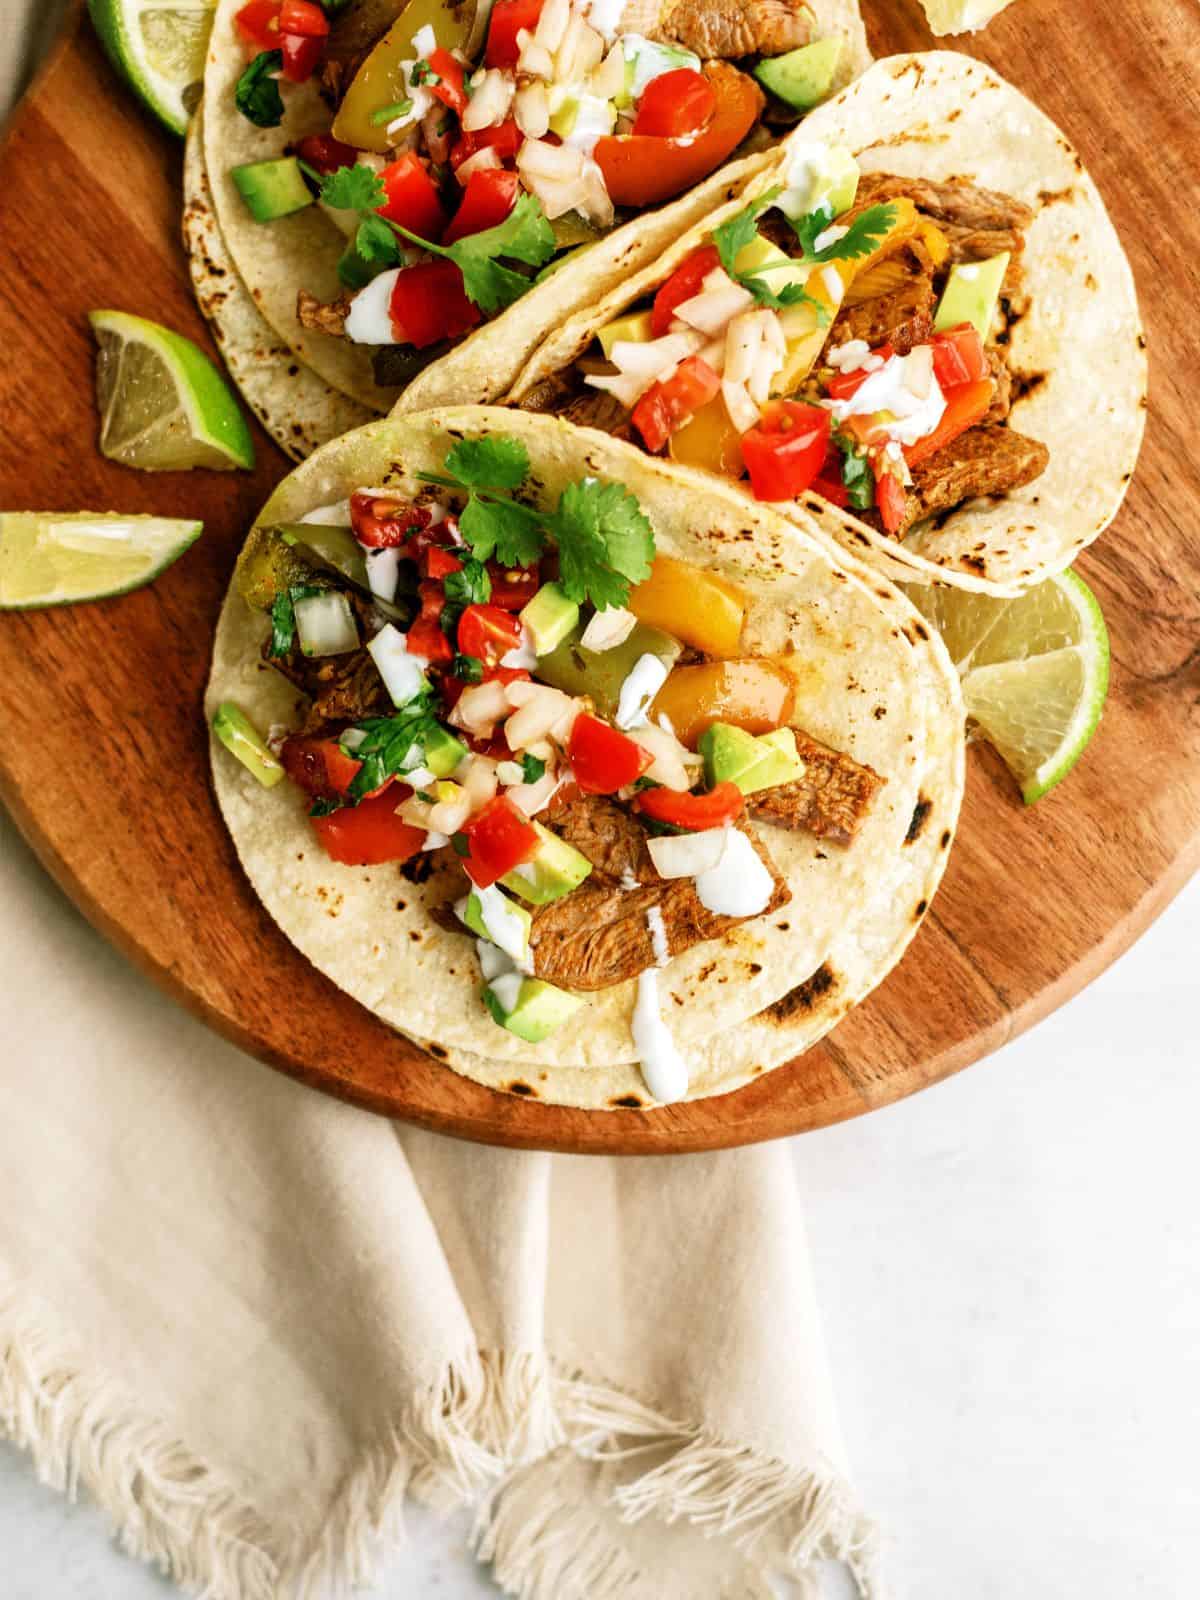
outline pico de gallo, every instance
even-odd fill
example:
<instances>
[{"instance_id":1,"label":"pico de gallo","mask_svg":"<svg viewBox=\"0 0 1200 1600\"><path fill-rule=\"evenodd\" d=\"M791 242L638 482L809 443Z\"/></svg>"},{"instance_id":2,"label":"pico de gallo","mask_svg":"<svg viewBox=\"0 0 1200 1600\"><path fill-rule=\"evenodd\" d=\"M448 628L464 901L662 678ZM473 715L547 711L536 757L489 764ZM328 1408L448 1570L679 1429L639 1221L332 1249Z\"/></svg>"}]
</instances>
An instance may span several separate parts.
<instances>
[{"instance_id":1,"label":"pico de gallo","mask_svg":"<svg viewBox=\"0 0 1200 1600\"><path fill-rule=\"evenodd\" d=\"M303 793L317 847L346 868L395 866L422 881L429 862L449 874L443 917L476 938L486 1005L499 1024L534 1044L569 1019L588 993L637 980L646 1058L663 1044L648 999L658 969L686 950L786 903L791 893L752 821L813 832L834 846L849 848L883 779L793 726L796 680L788 657L754 657L741 644L750 595L727 578L659 551L639 502L622 484L587 478L569 484L552 507L538 506L529 495L529 457L518 440L496 436L456 443L441 470L416 487L366 486L298 523L256 529L238 567L241 594L270 620L262 654L308 697L299 727L257 731L235 705L222 705L213 723L218 737L265 788L288 781ZM651 1087L663 1099L678 1089L678 1061L669 1056Z\"/></svg>"},{"instance_id":2,"label":"pico de gallo","mask_svg":"<svg viewBox=\"0 0 1200 1600\"><path fill-rule=\"evenodd\" d=\"M633 302L598 332L596 346L568 372L538 379L519 403L631 438L648 451L740 479L760 501L787 502L811 492L902 539L917 522L976 496L1003 494L1037 478L1049 461L1046 447L1008 425L1013 379L1006 362L1008 308L1020 289L1020 259L1032 213L1023 203L958 179L940 182L860 172L849 150L795 142L784 171L739 213L700 240L650 296Z\"/></svg>"},{"instance_id":3,"label":"pico de gallo","mask_svg":"<svg viewBox=\"0 0 1200 1600\"><path fill-rule=\"evenodd\" d=\"M437 351L516 299L567 251L592 242L619 221L675 197L712 173L755 136L769 96L774 123L797 117L833 86L842 46L840 36L814 40L812 13L800 0L724 0L660 6L657 0L497 0L490 6L411 0L405 5L320 5L311 0L250 0L231 19L249 61L234 93L240 113L264 129L282 123L289 86L315 77L331 109L329 130L301 138L280 158L244 163L231 174L252 216L266 224L318 203L347 237L340 269L346 292L324 304L297 283L299 319L308 328L392 352L378 361L380 382L402 381Z\"/></svg>"}]
</instances>

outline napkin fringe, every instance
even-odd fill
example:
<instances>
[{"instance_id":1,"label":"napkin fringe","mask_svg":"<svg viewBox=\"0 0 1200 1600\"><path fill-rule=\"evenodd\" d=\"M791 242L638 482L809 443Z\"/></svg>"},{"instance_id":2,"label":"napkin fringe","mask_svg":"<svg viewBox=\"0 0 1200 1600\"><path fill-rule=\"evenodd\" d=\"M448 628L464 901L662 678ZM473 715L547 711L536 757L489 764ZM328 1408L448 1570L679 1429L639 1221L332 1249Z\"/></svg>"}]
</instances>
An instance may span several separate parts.
<instances>
[{"instance_id":1,"label":"napkin fringe","mask_svg":"<svg viewBox=\"0 0 1200 1600\"><path fill-rule=\"evenodd\" d=\"M0 1432L31 1454L39 1480L75 1501L81 1486L114 1522L124 1551L154 1565L184 1587L219 1600L276 1600L278 1570L268 1526L220 1477L171 1436L163 1421L146 1413L121 1382L83 1370L77 1350L53 1328L48 1310L0 1279Z\"/></svg>"}]
</instances>

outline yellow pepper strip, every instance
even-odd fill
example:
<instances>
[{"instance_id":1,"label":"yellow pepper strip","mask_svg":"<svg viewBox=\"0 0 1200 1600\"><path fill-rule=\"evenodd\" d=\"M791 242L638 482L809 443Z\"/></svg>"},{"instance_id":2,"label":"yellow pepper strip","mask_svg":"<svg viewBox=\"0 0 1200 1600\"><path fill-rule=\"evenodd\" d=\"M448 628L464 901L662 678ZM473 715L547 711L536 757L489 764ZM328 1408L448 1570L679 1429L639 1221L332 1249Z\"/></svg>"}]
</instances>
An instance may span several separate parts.
<instances>
[{"instance_id":1,"label":"yellow pepper strip","mask_svg":"<svg viewBox=\"0 0 1200 1600\"><path fill-rule=\"evenodd\" d=\"M707 662L673 669L651 706L652 719L666 714L676 735L685 746L694 749L701 735L715 722L728 723L758 735L788 724L794 707L795 681L789 671L772 661L759 658Z\"/></svg>"},{"instance_id":2,"label":"yellow pepper strip","mask_svg":"<svg viewBox=\"0 0 1200 1600\"><path fill-rule=\"evenodd\" d=\"M730 581L668 556L656 556L649 578L632 588L627 606L640 621L669 634L707 655L725 657L737 654L748 597Z\"/></svg>"}]
</instances>

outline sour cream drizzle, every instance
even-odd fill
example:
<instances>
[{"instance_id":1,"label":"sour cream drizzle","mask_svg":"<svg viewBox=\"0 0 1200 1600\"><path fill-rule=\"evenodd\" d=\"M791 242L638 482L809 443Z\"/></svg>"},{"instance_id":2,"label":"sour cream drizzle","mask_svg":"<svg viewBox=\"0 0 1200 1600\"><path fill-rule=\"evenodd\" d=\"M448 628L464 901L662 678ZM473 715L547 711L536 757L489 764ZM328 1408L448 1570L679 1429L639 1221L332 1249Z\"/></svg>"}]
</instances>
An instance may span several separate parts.
<instances>
[{"instance_id":1,"label":"sour cream drizzle","mask_svg":"<svg viewBox=\"0 0 1200 1600\"><path fill-rule=\"evenodd\" d=\"M481 919L490 940L507 955L519 972L529 973L531 969L528 959L528 945L525 927L509 901L495 885L485 888L476 888L474 892L478 900Z\"/></svg>"},{"instance_id":2,"label":"sour cream drizzle","mask_svg":"<svg viewBox=\"0 0 1200 1600\"><path fill-rule=\"evenodd\" d=\"M770 901L774 881L746 834L737 828L730 826L725 829L725 845L715 865L695 877L696 893L706 909L718 915L749 917L760 914Z\"/></svg>"},{"instance_id":3,"label":"sour cream drizzle","mask_svg":"<svg viewBox=\"0 0 1200 1600\"><path fill-rule=\"evenodd\" d=\"M660 1102L667 1103L686 1097L689 1081L688 1068L661 1016L659 1004L656 969L649 969L639 974L637 995L631 1026L634 1044L640 1059L642 1073L650 1093Z\"/></svg>"}]
</instances>

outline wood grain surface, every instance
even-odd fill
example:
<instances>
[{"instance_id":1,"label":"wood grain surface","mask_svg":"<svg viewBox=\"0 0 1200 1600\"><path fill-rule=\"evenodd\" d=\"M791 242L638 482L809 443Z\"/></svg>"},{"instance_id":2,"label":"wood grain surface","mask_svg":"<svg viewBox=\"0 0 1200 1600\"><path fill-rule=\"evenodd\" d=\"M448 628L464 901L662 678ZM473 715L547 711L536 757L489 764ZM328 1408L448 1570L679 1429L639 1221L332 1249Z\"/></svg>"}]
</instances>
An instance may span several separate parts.
<instances>
[{"instance_id":1,"label":"wood grain surface","mask_svg":"<svg viewBox=\"0 0 1200 1600\"><path fill-rule=\"evenodd\" d=\"M246 886L211 793L201 702L213 626L242 534L286 464L260 432L255 473L145 475L105 462L97 452L88 309L111 306L153 317L208 344L206 329L192 302L178 232L181 150L122 88L85 24L72 31L19 113L0 152L0 507L42 510L106 509L204 517L206 534L154 587L110 603L0 617L0 792L43 862L97 927L188 1008L255 1056L310 1084L381 1112L479 1141L589 1152L671 1152L727 1146L806 1130L883 1106L976 1061L1076 993L1145 928L1200 863L1200 463L1195 441L1195 378L1200 369L1200 206L1195 177L1200 145L1200 6L1175 0L1129 0L1107 17L1083 0L1019 0L981 36L960 42L1009 77L1062 125L1098 182L1134 261L1151 352L1151 410L1145 448L1125 509L1079 566L1102 602L1113 640L1112 689L1099 736L1070 780L1027 812L987 751L973 753L962 827L934 912L898 970L817 1049L733 1095L645 1112L589 1114L490 1091L449 1073L340 994L286 943ZM876 54L933 45L916 2L865 3Z\"/></svg>"}]
</instances>

